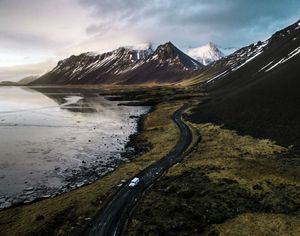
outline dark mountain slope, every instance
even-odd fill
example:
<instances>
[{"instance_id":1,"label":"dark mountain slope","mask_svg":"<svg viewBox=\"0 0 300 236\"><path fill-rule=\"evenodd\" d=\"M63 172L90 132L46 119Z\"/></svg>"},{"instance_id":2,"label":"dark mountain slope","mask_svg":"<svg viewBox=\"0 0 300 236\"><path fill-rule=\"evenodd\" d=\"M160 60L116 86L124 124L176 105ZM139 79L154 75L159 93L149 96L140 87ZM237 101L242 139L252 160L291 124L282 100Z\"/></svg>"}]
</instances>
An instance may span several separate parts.
<instances>
[{"instance_id":1,"label":"dark mountain slope","mask_svg":"<svg viewBox=\"0 0 300 236\"><path fill-rule=\"evenodd\" d=\"M196 122L215 122L237 130L242 133L251 135L262 138L270 138L285 146L293 145L296 152L300 153L300 94L299 90L300 86L300 23L298 22L276 33L268 40L264 43L265 45L259 54L255 56L252 60L221 78L208 82L205 86L211 95L210 101L196 109L190 118Z\"/></svg>"},{"instance_id":2,"label":"dark mountain slope","mask_svg":"<svg viewBox=\"0 0 300 236\"><path fill-rule=\"evenodd\" d=\"M98 55L86 53L76 56L72 56L60 62L53 70L42 76L31 85L52 84L58 85L63 84L134 84L157 83L161 84L174 82L178 80L182 80L196 70L202 67L203 65L185 54L178 49L170 42L160 46L153 52L150 48L146 50L134 50L122 47L114 51Z\"/></svg>"}]
</instances>

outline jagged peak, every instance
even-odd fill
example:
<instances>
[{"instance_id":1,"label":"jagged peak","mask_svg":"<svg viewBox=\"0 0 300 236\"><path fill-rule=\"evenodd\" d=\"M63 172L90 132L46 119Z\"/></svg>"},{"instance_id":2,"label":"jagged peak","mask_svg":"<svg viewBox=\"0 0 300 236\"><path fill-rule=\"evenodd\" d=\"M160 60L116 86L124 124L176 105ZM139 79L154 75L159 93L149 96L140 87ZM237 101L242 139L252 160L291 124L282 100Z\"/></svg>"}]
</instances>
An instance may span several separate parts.
<instances>
[{"instance_id":1,"label":"jagged peak","mask_svg":"<svg viewBox=\"0 0 300 236\"><path fill-rule=\"evenodd\" d=\"M176 58L179 54L184 53L178 49L171 41L169 41L166 43L158 46L154 53L154 57L156 55L161 59L165 60L168 59L172 59Z\"/></svg>"},{"instance_id":2,"label":"jagged peak","mask_svg":"<svg viewBox=\"0 0 300 236\"><path fill-rule=\"evenodd\" d=\"M161 50L166 49L164 50L170 49L174 50L175 49L180 50L170 41L167 42L158 46L156 50L157 52L157 50Z\"/></svg>"},{"instance_id":3,"label":"jagged peak","mask_svg":"<svg viewBox=\"0 0 300 236\"><path fill-rule=\"evenodd\" d=\"M166 43L158 46L153 55L152 54L152 59L158 59L165 62L170 61L174 63L179 64L184 67L186 68L193 69L197 69L203 66L203 65L187 55L179 49L170 41Z\"/></svg>"}]
</instances>

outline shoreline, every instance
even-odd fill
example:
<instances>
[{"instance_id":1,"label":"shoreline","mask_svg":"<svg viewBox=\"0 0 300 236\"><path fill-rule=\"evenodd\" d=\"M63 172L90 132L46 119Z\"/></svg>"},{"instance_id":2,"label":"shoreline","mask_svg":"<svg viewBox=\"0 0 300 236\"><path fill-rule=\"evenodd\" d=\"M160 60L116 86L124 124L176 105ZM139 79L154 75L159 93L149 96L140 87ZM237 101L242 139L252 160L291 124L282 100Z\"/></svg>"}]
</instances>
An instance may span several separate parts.
<instances>
[{"instance_id":1,"label":"shoreline","mask_svg":"<svg viewBox=\"0 0 300 236\"><path fill-rule=\"evenodd\" d=\"M125 182L169 152L177 142L179 137L179 131L174 122L170 122L173 113L182 105L183 101L174 101L169 103L160 103L156 105L154 110L146 115L143 122L144 126L137 136L135 141L142 145L149 144L150 150L144 153L139 155L130 162L121 164L116 170L91 184L76 189L67 193L40 201L0 211L0 235L54 235L58 234L63 235L82 235L83 231L98 211L105 203L110 196L122 186ZM164 146L161 145L161 140L164 140ZM33 229L32 225L36 226Z\"/></svg>"},{"instance_id":2,"label":"shoreline","mask_svg":"<svg viewBox=\"0 0 300 236\"><path fill-rule=\"evenodd\" d=\"M16 196L8 197L5 195L0 196L0 212L6 210L27 205L47 199L56 197L70 192L85 186L87 186L101 179L115 171L120 165L131 161L150 148L146 145L141 147L135 143L138 136L143 128L144 117L154 110L153 106L149 106L149 109L143 114L132 117L136 119L136 130L128 136L128 141L124 146L124 150L116 154L112 154L113 161L103 164L101 160L89 163L89 165L82 165L75 169L65 169L72 173L70 176L65 176L65 183L58 188L52 188L45 186L33 186L26 188ZM105 169L99 173L94 170L98 168ZM126 100L125 101L124 106L135 106L130 104L129 100L127 105ZM124 103L124 100L119 101Z\"/></svg>"}]
</instances>

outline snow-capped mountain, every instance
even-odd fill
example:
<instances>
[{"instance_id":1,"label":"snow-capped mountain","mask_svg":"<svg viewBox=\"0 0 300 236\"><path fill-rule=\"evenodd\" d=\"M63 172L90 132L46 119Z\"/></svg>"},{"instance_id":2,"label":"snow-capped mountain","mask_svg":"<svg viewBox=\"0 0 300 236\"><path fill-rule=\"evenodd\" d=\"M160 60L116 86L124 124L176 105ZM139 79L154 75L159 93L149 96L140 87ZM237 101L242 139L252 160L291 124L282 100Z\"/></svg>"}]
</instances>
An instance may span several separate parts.
<instances>
[{"instance_id":1,"label":"snow-capped mountain","mask_svg":"<svg viewBox=\"0 0 300 236\"><path fill-rule=\"evenodd\" d=\"M216 45L211 42L209 42L209 43L203 46L195 48L192 48L188 50L187 54L191 57L195 59L204 65L207 65L211 63L220 59L225 56L217 47Z\"/></svg>"},{"instance_id":2,"label":"snow-capped mountain","mask_svg":"<svg viewBox=\"0 0 300 236\"><path fill-rule=\"evenodd\" d=\"M92 52L85 53L75 56L74 55L64 60L60 61L54 69L39 78L33 84L82 84L91 83L89 84L106 83L124 84L153 82L157 83L173 82L184 78L196 70L202 68L202 64L185 54L177 48L169 41L167 44L160 45L154 52L150 44L148 48L126 47L121 47L113 51L101 54L91 53Z\"/></svg>"}]
</instances>

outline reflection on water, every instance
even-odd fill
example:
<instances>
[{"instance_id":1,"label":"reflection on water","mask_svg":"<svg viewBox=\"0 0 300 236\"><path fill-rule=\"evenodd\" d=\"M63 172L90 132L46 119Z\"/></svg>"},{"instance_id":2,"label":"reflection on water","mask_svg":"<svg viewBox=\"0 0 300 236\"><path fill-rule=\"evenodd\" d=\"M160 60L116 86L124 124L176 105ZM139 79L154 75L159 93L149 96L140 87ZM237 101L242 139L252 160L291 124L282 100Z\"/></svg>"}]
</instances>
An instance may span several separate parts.
<instances>
[{"instance_id":1,"label":"reflection on water","mask_svg":"<svg viewBox=\"0 0 300 236\"><path fill-rule=\"evenodd\" d=\"M118 106L116 102L108 101L95 90L45 88L37 90L25 89L18 87L0 87L0 207L6 207L12 202L29 201L44 195L52 195L58 192L63 192L90 181L94 180L117 165L122 158L120 154L128 141L129 135L135 132L137 123L135 117L148 111L148 107L138 107Z\"/></svg>"}]
</instances>

